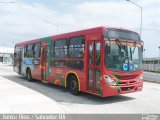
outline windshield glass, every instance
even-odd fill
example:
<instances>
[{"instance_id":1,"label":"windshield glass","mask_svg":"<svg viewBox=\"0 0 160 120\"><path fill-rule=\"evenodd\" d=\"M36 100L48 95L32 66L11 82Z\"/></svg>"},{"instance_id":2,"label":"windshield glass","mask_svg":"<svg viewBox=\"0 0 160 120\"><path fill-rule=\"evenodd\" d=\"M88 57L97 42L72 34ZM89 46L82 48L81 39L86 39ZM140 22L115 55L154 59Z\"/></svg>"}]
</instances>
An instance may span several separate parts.
<instances>
[{"instance_id":1,"label":"windshield glass","mask_svg":"<svg viewBox=\"0 0 160 120\"><path fill-rule=\"evenodd\" d=\"M130 43L122 42L119 44L118 45L116 41L110 41L112 42L107 41L109 42L106 42L105 49L105 64L108 69L115 71L124 71L129 72L136 71L142 69L142 49L140 44Z\"/></svg>"},{"instance_id":2,"label":"windshield glass","mask_svg":"<svg viewBox=\"0 0 160 120\"><path fill-rule=\"evenodd\" d=\"M106 30L106 37L112 39L110 38L119 39L123 39L136 41L140 41L140 37L138 33L126 30L118 29L117 29L110 28Z\"/></svg>"}]
</instances>

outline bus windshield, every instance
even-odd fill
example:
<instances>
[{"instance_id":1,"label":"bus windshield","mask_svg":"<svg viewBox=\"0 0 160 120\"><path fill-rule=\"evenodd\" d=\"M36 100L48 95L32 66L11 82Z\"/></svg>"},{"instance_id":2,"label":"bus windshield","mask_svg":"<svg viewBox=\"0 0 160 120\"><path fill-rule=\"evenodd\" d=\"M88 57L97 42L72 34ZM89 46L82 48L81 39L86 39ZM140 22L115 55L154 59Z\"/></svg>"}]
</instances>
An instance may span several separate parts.
<instances>
[{"instance_id":1,"label":"bus windshield","mask_svg":"<svg viewBox=\"0 0 160 120\"><path fill-rule=\"evenodd\" d=\"M127 43L126 45L122 45L116 43L116 41L113 45L111 42L109 46L107 43L106 42L105 49L105 64L108 69L115 71L120 71L131 72L136 71L142 69L142 49L140 45L139 46L135 45L137 46L127 46ZM108 48L109 47L109 50Z\"/></svg>"},{"instance_id":2,"label":"bus windshield","mask_svg":"<svg viewBox=\"0 0 160 120\"><path fill-rule=\"evenodd\" d=\"M138 33L126 30L118 29L117 29L110 28L106 30L106 37L112 39L110 38L119 39L123 39L136 41L140 41L140 37Z\"/></svg>"}]
</instances>

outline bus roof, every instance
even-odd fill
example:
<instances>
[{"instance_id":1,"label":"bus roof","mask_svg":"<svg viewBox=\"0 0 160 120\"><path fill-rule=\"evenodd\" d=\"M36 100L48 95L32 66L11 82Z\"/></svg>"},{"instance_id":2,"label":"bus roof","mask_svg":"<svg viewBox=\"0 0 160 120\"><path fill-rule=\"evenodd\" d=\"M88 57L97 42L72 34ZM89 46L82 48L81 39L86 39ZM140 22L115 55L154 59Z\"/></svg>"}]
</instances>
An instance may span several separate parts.
<instances>
[{"instance_id":1,"label":"bus roof","mask_svg":"<svg viewBox=\"0 0 160 120\"><path fill-rule=\"evenodd\" d=\"M103 34L105 29L110 28L117 29L121 29L129 31L132 31L124 28L118 27L114 27L102 26L98 26L100 27L96 27L82 30L71 32L60 34L51 36L47 36L49 37L53 40L57 39L68 38L74 36L72 37L77 36L88 34L101 32ZM16 46L21 46L29 44L36 43L42 41L40 40L44 38L40 38L38 39L30 40L22 42L16 44ZM46 38L48 37L43 37ZM134 32L133 30L132 32Z\"/></svg>"},{"instance_id":2,"label":"bus roof","mask_svg":"<svg viewBox=\"0 0 160 120\"><path fill-rule=\"evenodd\" d=\"M34 43L37 43L41 41L41 39L36 39L34 40L30 40L22 42L16 44L15 46L21 46Z\"/></svg>"}]
</instances>

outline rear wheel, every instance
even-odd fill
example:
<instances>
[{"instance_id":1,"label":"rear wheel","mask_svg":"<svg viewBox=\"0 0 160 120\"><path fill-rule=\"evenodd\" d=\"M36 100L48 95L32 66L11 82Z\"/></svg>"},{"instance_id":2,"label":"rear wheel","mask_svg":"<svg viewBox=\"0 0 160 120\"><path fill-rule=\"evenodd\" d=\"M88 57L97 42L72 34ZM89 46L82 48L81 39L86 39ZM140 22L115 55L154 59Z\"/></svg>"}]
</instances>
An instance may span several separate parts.
<instances>
[{"instance_id":1,"label":"rear wheel","mask_svg":"<svg viewBox=\"0 0 160 120\"><path fill-rule=\"evenodd\" d=\"M70 79L70 86L69 86L71 94L76 95L80 94L79 93L79 87L78 80L76 76L71 76Z\"/></svg>"},{"instance_id":2,"label":"rear wheel","mask_svg":"<svg viewBox=\"0 0 160 120\"><path fill-rule=\"evenodd\" d=\"M33 81L31 73L31 71L32 70L28 69L27 70L26 76L28 81L31 82Z\"/></svg>"}]
</instances>

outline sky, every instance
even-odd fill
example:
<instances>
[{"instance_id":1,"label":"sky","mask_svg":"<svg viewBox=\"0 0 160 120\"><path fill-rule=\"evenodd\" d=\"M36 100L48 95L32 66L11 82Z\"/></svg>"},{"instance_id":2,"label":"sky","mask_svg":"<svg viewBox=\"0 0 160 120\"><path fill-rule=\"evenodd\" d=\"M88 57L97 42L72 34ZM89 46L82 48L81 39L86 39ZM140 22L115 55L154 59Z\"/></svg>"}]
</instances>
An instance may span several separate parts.
<instances>
[{"instance_id":1,"label":"sky","mask_svg":"<svg viewBox=\"0 0 160 120\"><path fill-rule=\"evenodd\" d=\"M95 27L100 26L104 26L121 27L129 29L135 31L139 33L140 31L140 23L141 19L140 15L140 8L129 2L125 0L0 0L0 47L14 47L14 44L20 42L53 35L58 34L74 31ZM160 30L160 0L131 0L135 3L143 7L142 26L142 34L141 38L144 42L145 54L144 52L145 57L158 57L159 55L160 37L159 38Z\"/></svg>"}]
</instances>

